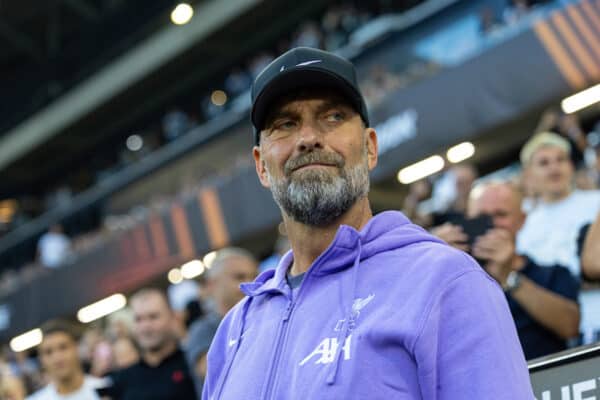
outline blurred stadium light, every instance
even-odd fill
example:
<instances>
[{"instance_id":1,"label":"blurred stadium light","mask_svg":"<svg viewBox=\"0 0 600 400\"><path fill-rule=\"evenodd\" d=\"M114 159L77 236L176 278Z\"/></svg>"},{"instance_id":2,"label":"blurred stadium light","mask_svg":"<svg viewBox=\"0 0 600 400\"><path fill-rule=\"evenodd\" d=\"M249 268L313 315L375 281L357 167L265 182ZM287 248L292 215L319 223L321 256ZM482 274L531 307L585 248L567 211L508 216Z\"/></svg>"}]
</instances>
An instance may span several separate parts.
<instances>
[{"instance_id":1,"label":"blurred stadium light","mask_svg":"<svg viewBox=\"0 0 600 400\"><path fill-rule=\"evenodd\" d=\"M80 309L77 313L78 320L83 323L88 323L108 315L125 307L127 300L123 294L114 294Z\"/></svg>"},{"instance_id":2,"label":"blurred stadium light","mask_svg":"<svg viewBox=\"0 0 600 400\"><path fill-rule=\"evenodd\" d=\"M564 112L568 114L574 113L578 111L582 110L590 106L600 102L600 83L587 89L566 98L561 102L561 106Z\"/></svg>"},{"instance_id":3,"label":"blurred stadium light","mask_svg":"<svg viewBox=\"0 0 600 400\"><path fill-rule=\"evenodd\" d=\"M442 170L445 164L444 159L438 155L434 155L401 169L398 173L397 177L399 182L403 184L409 184L419 180Z\"/></svg>"},{"instance_id":4,"label":"blurred stadium light","mask_svg":"<svg viewBox=\"0 0 600 400\"><path fill-rule=\"evenodd\" d=\"M188 23L192 18L194 14L193 7L186 3L179 3L173 10L171 14L171 20L173 24L178 25L184 25Z\"/></svg>"},{"instance_id":5,"label":"blurred stadium light","mask_svg":"<svg viewBox=\"0 0 600 400\"><path fill-rule=\"evenodd\" d=\"M15 337L11 340L9 344L12 351L17 352L21 352L34 347L38 345L42 342L43 337L42 332L38 327Z\"/></svg>"}]
</instances>

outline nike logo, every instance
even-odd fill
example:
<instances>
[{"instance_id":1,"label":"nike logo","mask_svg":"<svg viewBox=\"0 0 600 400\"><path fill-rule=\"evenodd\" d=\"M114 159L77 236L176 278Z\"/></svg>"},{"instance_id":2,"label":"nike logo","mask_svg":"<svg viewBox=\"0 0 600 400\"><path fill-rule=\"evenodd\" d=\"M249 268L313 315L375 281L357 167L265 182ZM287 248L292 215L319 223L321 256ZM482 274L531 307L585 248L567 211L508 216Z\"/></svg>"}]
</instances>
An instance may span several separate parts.
<instances>
[{"instance_id":1,"label":"nike logo","mask_svg":"<svg viewBox=\"0 0 600 400\"><path fill-rule=\"evenodd\" d=\"M229 339L228 344L229 347L231 347L235 345L238 341L238 339ZM239 339L243 339L244 337L250 329L247 329L247 330L243 332Z\"/></svg>"},{"instance_id":2,"label":"nike logo","mask_svg":"<svg viewBox=\"0 0 600 400\"><path fill-rule=\"evenodd\" d=\"M311 60L309 61L303 62L296 65L297 66L304 66L313 64L318 63L323 61L321 60Z\"/></svg>"},{"instance_id":3,"label":"nike logo","mask_svg":"<svg viewBox=\"0 0 600 400\"><path fill-rule=\"evenodd\" d=\"M296 66L305 66L317 63L322 62L322 60L309 60L311 61L307 61L296 64ZM286 68L284 64L280 69L279 72L283 72Z\"/></svg>"}]
</instances>

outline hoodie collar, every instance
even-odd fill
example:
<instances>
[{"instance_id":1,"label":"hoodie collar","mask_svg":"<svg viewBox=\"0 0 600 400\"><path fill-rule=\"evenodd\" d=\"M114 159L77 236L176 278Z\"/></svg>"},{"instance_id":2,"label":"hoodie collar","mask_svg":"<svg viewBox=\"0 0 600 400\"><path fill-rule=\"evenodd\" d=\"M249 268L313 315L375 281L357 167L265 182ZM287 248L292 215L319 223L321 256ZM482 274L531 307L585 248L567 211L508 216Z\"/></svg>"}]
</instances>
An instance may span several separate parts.
<instances>
[{"instance_id":1,"label":"hoodie collar","mask_svg":"<svg viewBox=\"0 0 600 400\"><path fill-rule=\"evenodd\" d=\"M421 228L411 223L401 212L393 211L387 211L378 214L370 219L366 225L359 231L349 225L340 225L334 239L330 245L313 263L306 274L327 275L352 267L356 258L360 242L362 249L360 255L361 261L376 254L420 241L439 241ZM291 292L285 279L285 275L293 260L293 252L290 250L283 256L275 270L269 270L260 274L254 282L242 284L241 289L248 296L256 296L267 293L277 293L287 295Z\"/></svg>"}]
</instances>

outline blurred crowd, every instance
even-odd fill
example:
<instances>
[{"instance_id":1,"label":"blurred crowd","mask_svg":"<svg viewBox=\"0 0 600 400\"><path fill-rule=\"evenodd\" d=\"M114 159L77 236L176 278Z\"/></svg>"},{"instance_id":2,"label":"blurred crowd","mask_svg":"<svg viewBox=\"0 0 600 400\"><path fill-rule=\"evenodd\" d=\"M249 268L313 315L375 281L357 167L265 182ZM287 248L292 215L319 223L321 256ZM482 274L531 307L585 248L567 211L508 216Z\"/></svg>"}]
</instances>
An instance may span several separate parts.
<instances>
[{"instance_id":1,"label":"blurred crowd","mask_svg":"<svg viewBox=\"0 0 600 400\"><path fill-rule=\"evenodd\" d=\"M234 67L221 83L225 97L221 99L215 98L214 93L206 93L199 109L196 103L176 105L170 108L157 120L140 127L119 150L119 154L110 165L98 171L93 184L97 183L147 156L157 149L190 133L193 129L231 109L241 99L249 98L249 89L253 79L273 59L275 54L296 46L316 47L333 51L341 48L347 44L353 32L378 16L402 11L422 2L391 2L382 0L358 7L356 2L342 1L327 8L320 18L305 21L293 32L277 44L276 49L258 52L245 63ZM55 224L40 238L35 259L18 267L0 269L0 296L11 292L52 268L75 262L78 254L84 253L100 245L117 233L132 227L152 211L164 209L175 200L196 193L204 185L227 178L250 166L251 158L245 157L232 160L229 168L217 171L203 171L182 177L179 192L173 195L157 194L151 197L147 204L139 204L125 214L102 216L99 227L72 235L61 224ZM415 62L403 71L394 71L383 65L373 65L359 83L370 108L382 102L387 94L437 72L437 66L433 63ZM74 189L66 183L57 187L45 197L43 211L56 208L69 209L75 194L85 188ZM25 212L25 208L17 206L17 213L10 224L0 224L0 237L20 225L31 220L32 214Z\"/></svg>"},{"instance_id":2,"label":"blurred crowd","mask_svg":"<svg viewBox=\"0 0 600 400\"><path fill-rule=\"evenodd\" d=\"M481 177L473 164L457 164L439 176L412 183L404 200L403 211L414 221L451 245L469 253L500 283L515 293L508 300L528 359L563 350L569 345L600 341L600 285L600 267L597 256L600 252L600 140L600 122L589 134L583 131L576 116L550 109L543 114L535 132L522 148L518 165L508 167L489 176Z\"/></svg>"},{"instance_id":3,"label":"blurred crowd","mask_svg":"<svg viewBox=\"0 0 600 400\"><path fill-rule=\"evenodd\" d=\"M600 122L587 133L574 115L568 115L557 109L548 109L540 118L538 126L521 149L518 162L488 176L480 176L476 167L466 163L455 165L438 175L411 184L400 208L412 220L451 245L472 255L479 263L504 289L526 358L530 359L554 353L571 346L600 341ZM273 255L259 264L252 254L241 248L221 249L200 278L164 288L143 288L130 297L128 307L90 326L75 325L70 321L50 321L41 328L44 334L42 344L31 352L14 353L6 346L0 356L0 399L21 399L30 394L37 400L56 398L56 394L91 398L140 399L150 392L179 399L198 398L206 370L206 353L219 323L228 310L243 297L239 284L253 279L260 270L274 267L289 245L283 236L277 243ZM6 294L38 275L72 262L82 252L136 223L153 209L167 208L173 199L163 196L137 208L127 215L106 217L103 229L71 239L57 223L39 239L36 261L16 271L4 271L0 279L0 294ZM344 45L352 32L375 15L344 3L327 10L320 21L306 21L278 50L301 45L335 50ZM160 137L153 141L140 134L142 142L138 150L123 150L123 165L133 162L159 145L175 140L203 121L217 116L230 106L216 104L207 96L200 112L187 112L185 107L174 107L162 116L157 130L147 129ZM435 71L436 65L420 65L401 73L376 64L361 84L370 106L382 101L387 93L408 84L426 71ZM244 66L235 67L223 82L226 96L243 96L255 74L273 58L270 52L257 54ZM515 0L498 22L483 9L481 16L482 32L491 32L496 26L513 23L535 5L523 0ZM59 188L50 198L53 205L68 204L71 194L67 188ZM177 196L194 194L202 184L187 182ZM247 167L248 160L235 163L238 168Z\"/></svg>"},{"instance_id":4,"label":"blurred crowd","mask_svg":"<svg viewBox=\"0 0 600 400\"><path fill-rule=\"evenodd\" d=\"M416 222L449 244L472 255L505 292L526 358L531 359L555 353L573 346L600 340L600 321L597 304L600 300L600 180L600 149L597 132L584 132L575 117L552 109L543 114L537 129L521 149L517 168L507 168L480 178L474 164L457 164L436 177L412 183L404 200L403 211ZM52 321L42 326L43 340L35 354L4 352L0 364L0 387L6 399L22 399L25 393L39 392L30 399L49 399L56 394L75 393L93 398L138 399L157 392L164 398L190 399L198 398L206 371L206 355L221 318L244 296L239 283L253 280L259 271L275 267L280 258L290 247L283 235L274 246L274 254L260 264L248 250L240 248L220 249L200 277L164 288L149 287L141 289L130 297L129 306L94 325L76 328L66 321ZM51 234L62 235L56 226Z\"/></svg>"},{"instance_id":5,"label":"blurred crowd","mask_svg":"<svg viewBox=\"0 0 600 400\"><path fill-rule=\"evenodd\" d=\"M49 189L44 198L25 197L20 199L9 220L0 218L0 238L12 230L49 210L69 207L76 195L94 186L170 143L188 134L196 128L235 108L249 104L249 91L252 80L276 55L296 46L315 47L335 51L347 45L353 32L378 16L404 11L424 0L416 0L407 2L379 0L368 3L346 0L334 3L325 10L321 16L304 21L286 37L282 37L278 43L251 56L244 62L231 68L224 76L214 80L215 84L209 92L200 93L194 89L169 106L153 119L138 122L135 126L127 128L131 133L121 144L110 151L98 152L85 167L64 177L64 181ZM367 100L374 106L384 94L423 76L430 68L419 64L406 71L388 71L385 66L376 66L363 80Z\"/></svg>"},{"instance_id":6,"label":"blurred crowd","mask_svg":"<svg viewBox=\"0 0 600 400\"><path fill-rule=\"evenodd\" d=\"M129 306L92 325L85 327L67 320L52 320L42 325L43 340L33 353L24 352L14 353L6 346L0 360L0 398L8 400L24 399L28 393L35 400L64 398L75 399L142 399L147 398L198 399L206 369L206 355L213 336L222 317L243 297L239 284L255 279L260 265L251 253L241 248L220 249L210 263L206 272L197 280L190 280L167 288L149 287L140 289L129 298Z\"/></svg>"}]
</instances>

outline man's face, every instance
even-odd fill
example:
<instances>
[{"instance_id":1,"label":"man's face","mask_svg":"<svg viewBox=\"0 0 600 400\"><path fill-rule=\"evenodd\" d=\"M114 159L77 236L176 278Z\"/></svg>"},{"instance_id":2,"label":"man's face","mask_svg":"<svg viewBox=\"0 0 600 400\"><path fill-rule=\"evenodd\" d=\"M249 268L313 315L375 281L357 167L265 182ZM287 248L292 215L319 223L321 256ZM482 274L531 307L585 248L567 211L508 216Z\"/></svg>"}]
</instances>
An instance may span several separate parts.
<instances>
[{"instance_id":1,"label":"man's face","mask_svg":"<svg viewBox=\"0 0 600 400\"><path fill-rule=\"evenodd\" d=\"M173 313L168 306L165 299L160 294L149 293L132 301L131 306L134 316L134 336L142 351L156 352L175 339L174 332L175 319Z\"/></svg>"},{"instance_id":2,"label":"man's face","mask_svg":"<svg viewBox=\"0 0 600 400\"><path fill-rule=\"evenodd\" d=\"M62 332L55 332L44 336L43 340L39 348L39 355L41 364L50 376L53 381L63 381L71 379L76 373L81 371L81 366L78 353L78 347L76 342L69 334Z\"/></svg>"},{"instance_id":3,"label":"man's face","mask_svg":"<svg viewBox=\"0 0 600 400\"><path fill-rule=\"evenodd\" d=\"M230 309L241 300L244 296L239 287L241 283L253 281L256 276L257 270L257 266L254 261L242 256L232 256L224 260L220 271L214 278L213 295L217 303L226 310Z\"/></svg>"},{"instance_id":4,"label":"man's face","mask_svg":"<svg viewBox=\"0 0 600 400\"><path fill-rule=\"evenodd\" d=\"M268 119L266 127L261 133L261 145L254 148L254 156L258 175L263 186L270 188L275 200L285 213L297 221L310 226L326 226L343 214L360 198L367 195L369 188L369 170L375 167L377 160L377 144L375 131L370 128L365 128L359 115L338 96L326 93L312 95L284 102L277 106Z\"/></svg>"},{"instance_id":5,"label":"man's face","mask_svg":"<svg viewBox=\"0 0 600 400\"><path fill-rule=\"evenodd\" d=\"M508 231L515 237L525 221L525 216L521 208L520 198L507 186L498 185L485 188L478 198L468 205L470 206L469 215L473 217L484 214L491 216L493 220L494 227L504 229Z\"/></svg>"},{"instance_id":6,"label":"man's face","mask_svg":"<svg viewBox=\"0 0 600 400\"><path fill-rule=\"evenodd\" d=\"M527 168L528 176L535 184L536 191L544 198L560 198L568 195L571 189L571 184L574 172L574 168L568 154L561 148L554 146L544 146L534 152Z\"/></svg>"}]
</instances>

